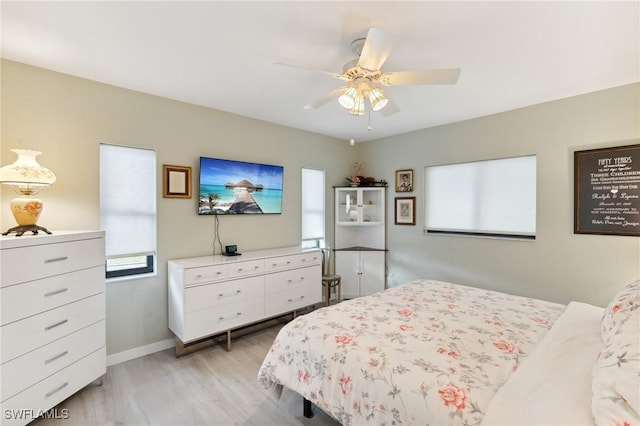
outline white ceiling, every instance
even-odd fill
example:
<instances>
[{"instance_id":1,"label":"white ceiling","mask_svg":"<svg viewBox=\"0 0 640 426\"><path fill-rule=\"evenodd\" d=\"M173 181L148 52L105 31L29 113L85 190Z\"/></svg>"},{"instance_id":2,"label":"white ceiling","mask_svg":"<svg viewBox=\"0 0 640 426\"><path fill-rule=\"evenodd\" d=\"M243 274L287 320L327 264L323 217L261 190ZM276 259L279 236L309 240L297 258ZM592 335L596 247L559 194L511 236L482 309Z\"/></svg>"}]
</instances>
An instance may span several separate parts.
<instances>
[{"instance_id":1,"label":"white ceiling","mask_svg":"<svg viewBox=\"0 0 640 426\"><path fill-rule=\"evenodd\" d=\"M1 1L2 57L89 79L348 140L365 141L640 81L640 1L612 2L531 2L317 1L245 1L39 2ZM316 110L306 110L302 107L342 84L326 74L273 65L276 61L339 74L344 64L355 57L349 46L354 39L364 37L372 25L394 35L395 47L381 70L390 71L436 68L462 68L458 85L389 87L386 92L402 111L386 118L377 113L363 117L350 116L335 100Z\"/></svg>"}]
</instances>

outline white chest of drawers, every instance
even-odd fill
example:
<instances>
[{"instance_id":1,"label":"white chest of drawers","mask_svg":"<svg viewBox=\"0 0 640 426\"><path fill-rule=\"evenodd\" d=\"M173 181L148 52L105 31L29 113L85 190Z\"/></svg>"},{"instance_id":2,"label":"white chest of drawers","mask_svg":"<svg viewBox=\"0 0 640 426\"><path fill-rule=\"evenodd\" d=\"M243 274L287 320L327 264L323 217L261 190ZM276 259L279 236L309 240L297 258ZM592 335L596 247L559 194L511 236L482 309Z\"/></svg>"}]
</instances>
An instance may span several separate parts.
<instances>
[{"instance_id":1,"label":"white chest of drawers","mask_svg":"<svg viewBox=\"0 0 640 426\"><path fill-rule=\"evenodd\" d=\"M104 374L106 369L104 233L100 231L83 232L77 231L63 231L48 235L5 236L0 238L0 381L0 412L2 425L24 425L45 412Z\"/></svg>"},{"instance_id":2,"label":"white chest of drawers","mask_svg":"<svg viewBox=\"0 0 640 426\"><path fill-rule=\"evenodd\" d=\"M236 257L209 256L168 261L169 327L182 344L193 342L216 334L291 312L322 301L321 270L321 252L317 250L305 250L295 247L246 252Z\"/></svg>"}]
</instances>

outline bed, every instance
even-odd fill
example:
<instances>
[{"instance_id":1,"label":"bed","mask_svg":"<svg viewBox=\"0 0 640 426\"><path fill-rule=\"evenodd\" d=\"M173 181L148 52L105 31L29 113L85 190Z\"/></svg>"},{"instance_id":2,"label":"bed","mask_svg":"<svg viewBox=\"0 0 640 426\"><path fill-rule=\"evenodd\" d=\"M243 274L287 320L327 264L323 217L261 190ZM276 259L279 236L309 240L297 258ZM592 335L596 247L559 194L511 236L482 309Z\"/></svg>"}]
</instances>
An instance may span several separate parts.
<instances>
[{"instance_id":1,"label":"bed","mask_svg":"<svg viewBox=\"0 0 640 426\"><path fill-rule=\"evenodd\" d=\"M265 388L277 394L285 387L296 392L344 425L381 424L539 425L543 424L584 425L588 424L611 425L640 424L640 384L639 323L640 281L632 283L619 292L606 309L576 302L565 305L432 280L417 280L370 296L349 300L296 318L281 329L264 360L257 377Z\"/></svg>"}]
</instances>

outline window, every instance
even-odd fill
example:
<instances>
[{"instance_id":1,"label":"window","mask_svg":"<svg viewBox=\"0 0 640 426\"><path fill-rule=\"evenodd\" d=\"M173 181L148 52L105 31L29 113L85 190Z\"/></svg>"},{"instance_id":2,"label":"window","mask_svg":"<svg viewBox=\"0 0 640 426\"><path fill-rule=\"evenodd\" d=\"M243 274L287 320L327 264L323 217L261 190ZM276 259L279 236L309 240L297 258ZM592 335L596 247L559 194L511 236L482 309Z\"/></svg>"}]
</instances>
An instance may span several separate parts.
<instances>
[{"instance_id":1,"label":"window","mask_svg":"<svg viewBox=\"0 0 640 426\"><path fill-rule=\"evenodd\" d=\"M536 155L447 165L425 167L425 233L440 233L511 238L535 239L536 223Z\"/></svg>"},{"instance_id":2,"label":"window","mask_svg":"<svg viewBox=\"0 0 640 426\"><path fill-rule=\"evenodd\" d=\"M302 246L307 248L324 246L325 230L325 172L321 170L302 168Z\"/></svg>"},{"instance_id":3,"label":"window","mask_svg":"<svg viewBox=\"0 0 640 426\"><path fill-rule=\"evenodd\" d=\"M111 278L153 273L155 269L156 239L156 155L154 150L105 144L100 144L100 215L101 229L105 231L106 268L106 277Z\"/></svg>"}]
</instances>

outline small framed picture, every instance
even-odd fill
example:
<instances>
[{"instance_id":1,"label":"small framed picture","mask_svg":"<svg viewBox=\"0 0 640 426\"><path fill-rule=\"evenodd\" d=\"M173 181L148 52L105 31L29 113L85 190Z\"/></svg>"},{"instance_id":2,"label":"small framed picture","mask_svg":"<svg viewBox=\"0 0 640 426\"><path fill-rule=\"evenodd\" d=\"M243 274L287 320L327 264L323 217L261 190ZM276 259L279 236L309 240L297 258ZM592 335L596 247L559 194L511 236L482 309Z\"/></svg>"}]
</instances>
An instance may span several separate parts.
<instances>
[{"instance_id":1,"label":"small framed picture","mask_svg":"<svg viewBox=\"0 0 640 426\"><path fill-rule=\"evenodd\" d=\"M191 167L178 166L172 165L163 165L163 198L191 198Z\"/></svg>"},{"instance_id":2,"label":"small framed picture","mask_svg":"<svg viewBox=\"0 0 640 426\"><path fill-rule=\"evenodd\" d=\"M415 219L416 207L415 205L416 197L395 197L395 212L394 217L396 225L411 225L415 226Z\"/></svg>"},{"instance_id":3,"label":"small framed picture","mask_svg":"<svg viewBox=\"0 0 640 426\"><path fill-rule=\"evenodd\" d=\"M395 173L395 186L396 192L413 192L413 170L409 169L407 170L397 170Z\"/></svg>"}]
</instances>

